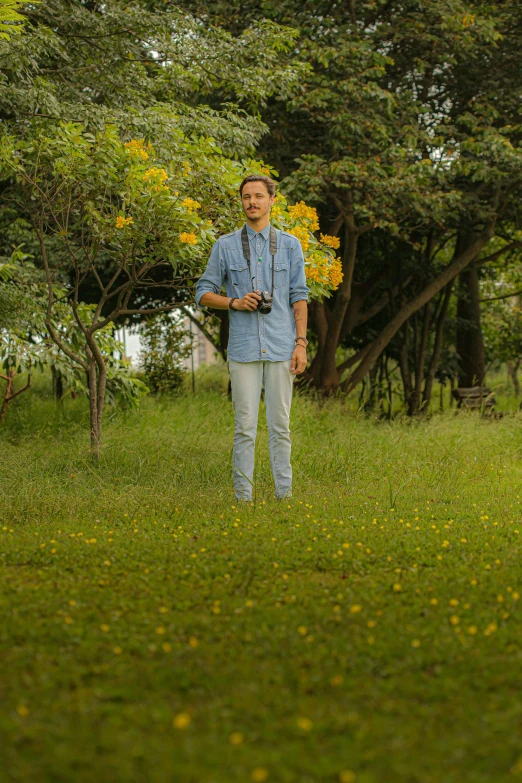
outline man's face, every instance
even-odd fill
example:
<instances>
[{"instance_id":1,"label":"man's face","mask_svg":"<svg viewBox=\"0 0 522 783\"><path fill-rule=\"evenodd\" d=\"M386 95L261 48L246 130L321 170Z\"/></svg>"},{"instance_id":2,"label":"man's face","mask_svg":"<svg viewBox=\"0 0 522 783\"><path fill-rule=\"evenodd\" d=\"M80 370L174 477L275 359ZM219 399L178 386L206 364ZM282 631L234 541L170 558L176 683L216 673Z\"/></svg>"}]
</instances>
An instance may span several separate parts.
<instances>
[{"instance_id":1,"label":"man's face","mask_svg":"<svg viewBox=\"0 0 522 783\"><path fill-rule=\"evenodd\" d=\"M271 207L274 202L274 197L269 195L268 191L264 182L258 181L253 181L245 184L242 191L242 203L243 211L250 221L258 221L269 213Z\"/></svg>"}]
</instances>

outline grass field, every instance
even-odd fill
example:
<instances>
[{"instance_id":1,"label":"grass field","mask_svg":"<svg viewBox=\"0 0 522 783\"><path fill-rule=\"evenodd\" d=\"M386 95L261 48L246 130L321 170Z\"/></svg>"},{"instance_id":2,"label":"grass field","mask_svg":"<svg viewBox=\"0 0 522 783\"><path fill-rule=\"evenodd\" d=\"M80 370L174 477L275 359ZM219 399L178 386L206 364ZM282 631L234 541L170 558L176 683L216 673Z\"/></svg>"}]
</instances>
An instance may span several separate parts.
<instances>
[{"instance_id":1,"label":"grass field","mask_svg":"<svg viewBox=\"0 0 522 783\"><path fill-rule=\"evenodd\" d=\"M272 498L265 426L260 427L255 504L237 508L230 485L232 411L227 397L207 391L195 397L145 401L138 413L108 415L101 461L94 466L87 456L86 407L83 401L67 401L61 410L42 395L28 394L9 415L0 437L0 537L1 589L0 780L37 783L461 783L513 783L522 777L522 627L521 623L522 437L520 414L486 422L477 416L445 414L424 422L378 422L358 418L335 400L322 405L297 397L293 411L295 498L279 505Z\"/></svg>"}]
</instances>

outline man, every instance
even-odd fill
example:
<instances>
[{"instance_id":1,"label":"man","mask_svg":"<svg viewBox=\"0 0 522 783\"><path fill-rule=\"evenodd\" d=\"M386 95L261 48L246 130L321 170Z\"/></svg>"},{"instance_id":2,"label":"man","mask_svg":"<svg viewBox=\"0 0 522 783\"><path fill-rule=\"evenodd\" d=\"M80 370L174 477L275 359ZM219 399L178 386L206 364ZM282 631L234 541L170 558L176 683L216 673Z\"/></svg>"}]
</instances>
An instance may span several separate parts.
<instances>
[{"instance_id":1,"label":"man","mask_svg":"<svg viewBox=\"0 0 522 783\"><path fill-rule=\"evenodd\" d=\"M237 499L249 502L252 498L255 441L261 390L264 384L270 459L276 498L290 497L292 492L291 445L289 423L293 379L306 368L306 336L308 288L306 284L303 253L298 238L270 226L270 212L275 196L275 182L266 176L250 175L244 179L239 189L247 224L243 228L220 238L214 246L206 270L196 286L196 304L230 311L230 330L228 356L235 420L233 459L233 481ZM273 297L271 311L263 300L266 292ZM224 284L227 296L219 294Z\"/></svg>"}]
</instances>

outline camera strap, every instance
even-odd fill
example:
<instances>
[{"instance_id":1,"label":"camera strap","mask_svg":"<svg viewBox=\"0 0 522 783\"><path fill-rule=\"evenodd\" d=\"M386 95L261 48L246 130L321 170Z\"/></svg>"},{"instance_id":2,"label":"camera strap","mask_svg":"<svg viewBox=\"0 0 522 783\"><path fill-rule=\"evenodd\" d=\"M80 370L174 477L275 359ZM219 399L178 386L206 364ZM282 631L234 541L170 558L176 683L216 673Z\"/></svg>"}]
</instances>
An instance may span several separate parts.
<instances>
[{"instance_id":1,"label":"camera strap","mask_svg":"<svg viewBox=\"0 0 522 783\"><path fill-rule=\"evenodd\" d=\"M273 298L275 275L275 256L277 252L277 236L275 230L271 225L270 229L269 246L269 250L272 257L272 261L271 290L270 294ZM245 260L249 267L252 290L254 293L253 278L251 264L251 256L246 224L244 225L241 234L242 249Z\"/></svg>"}]
</instances>

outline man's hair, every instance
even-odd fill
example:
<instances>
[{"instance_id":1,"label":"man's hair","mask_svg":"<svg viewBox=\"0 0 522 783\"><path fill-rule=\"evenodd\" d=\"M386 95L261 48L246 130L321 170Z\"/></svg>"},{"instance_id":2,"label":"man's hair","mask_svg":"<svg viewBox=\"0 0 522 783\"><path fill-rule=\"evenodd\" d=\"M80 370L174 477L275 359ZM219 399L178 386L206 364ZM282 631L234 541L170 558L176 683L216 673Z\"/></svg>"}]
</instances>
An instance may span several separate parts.
<instances>
[{"instance_id":1,"label":"man's hair","mask_svg":"<svg viewBox=\"0 0 522 783\"><path fill-rule=\"evenodd\" d=\"M276 188L276 182L269 177L264 175L260 175L252 174L244 178L239 187L239 192L242 196L242 191L245 185L250 182L254 182L258 181L264 183L270 196L275 196Z\"/></svg>"}]
</instances>

